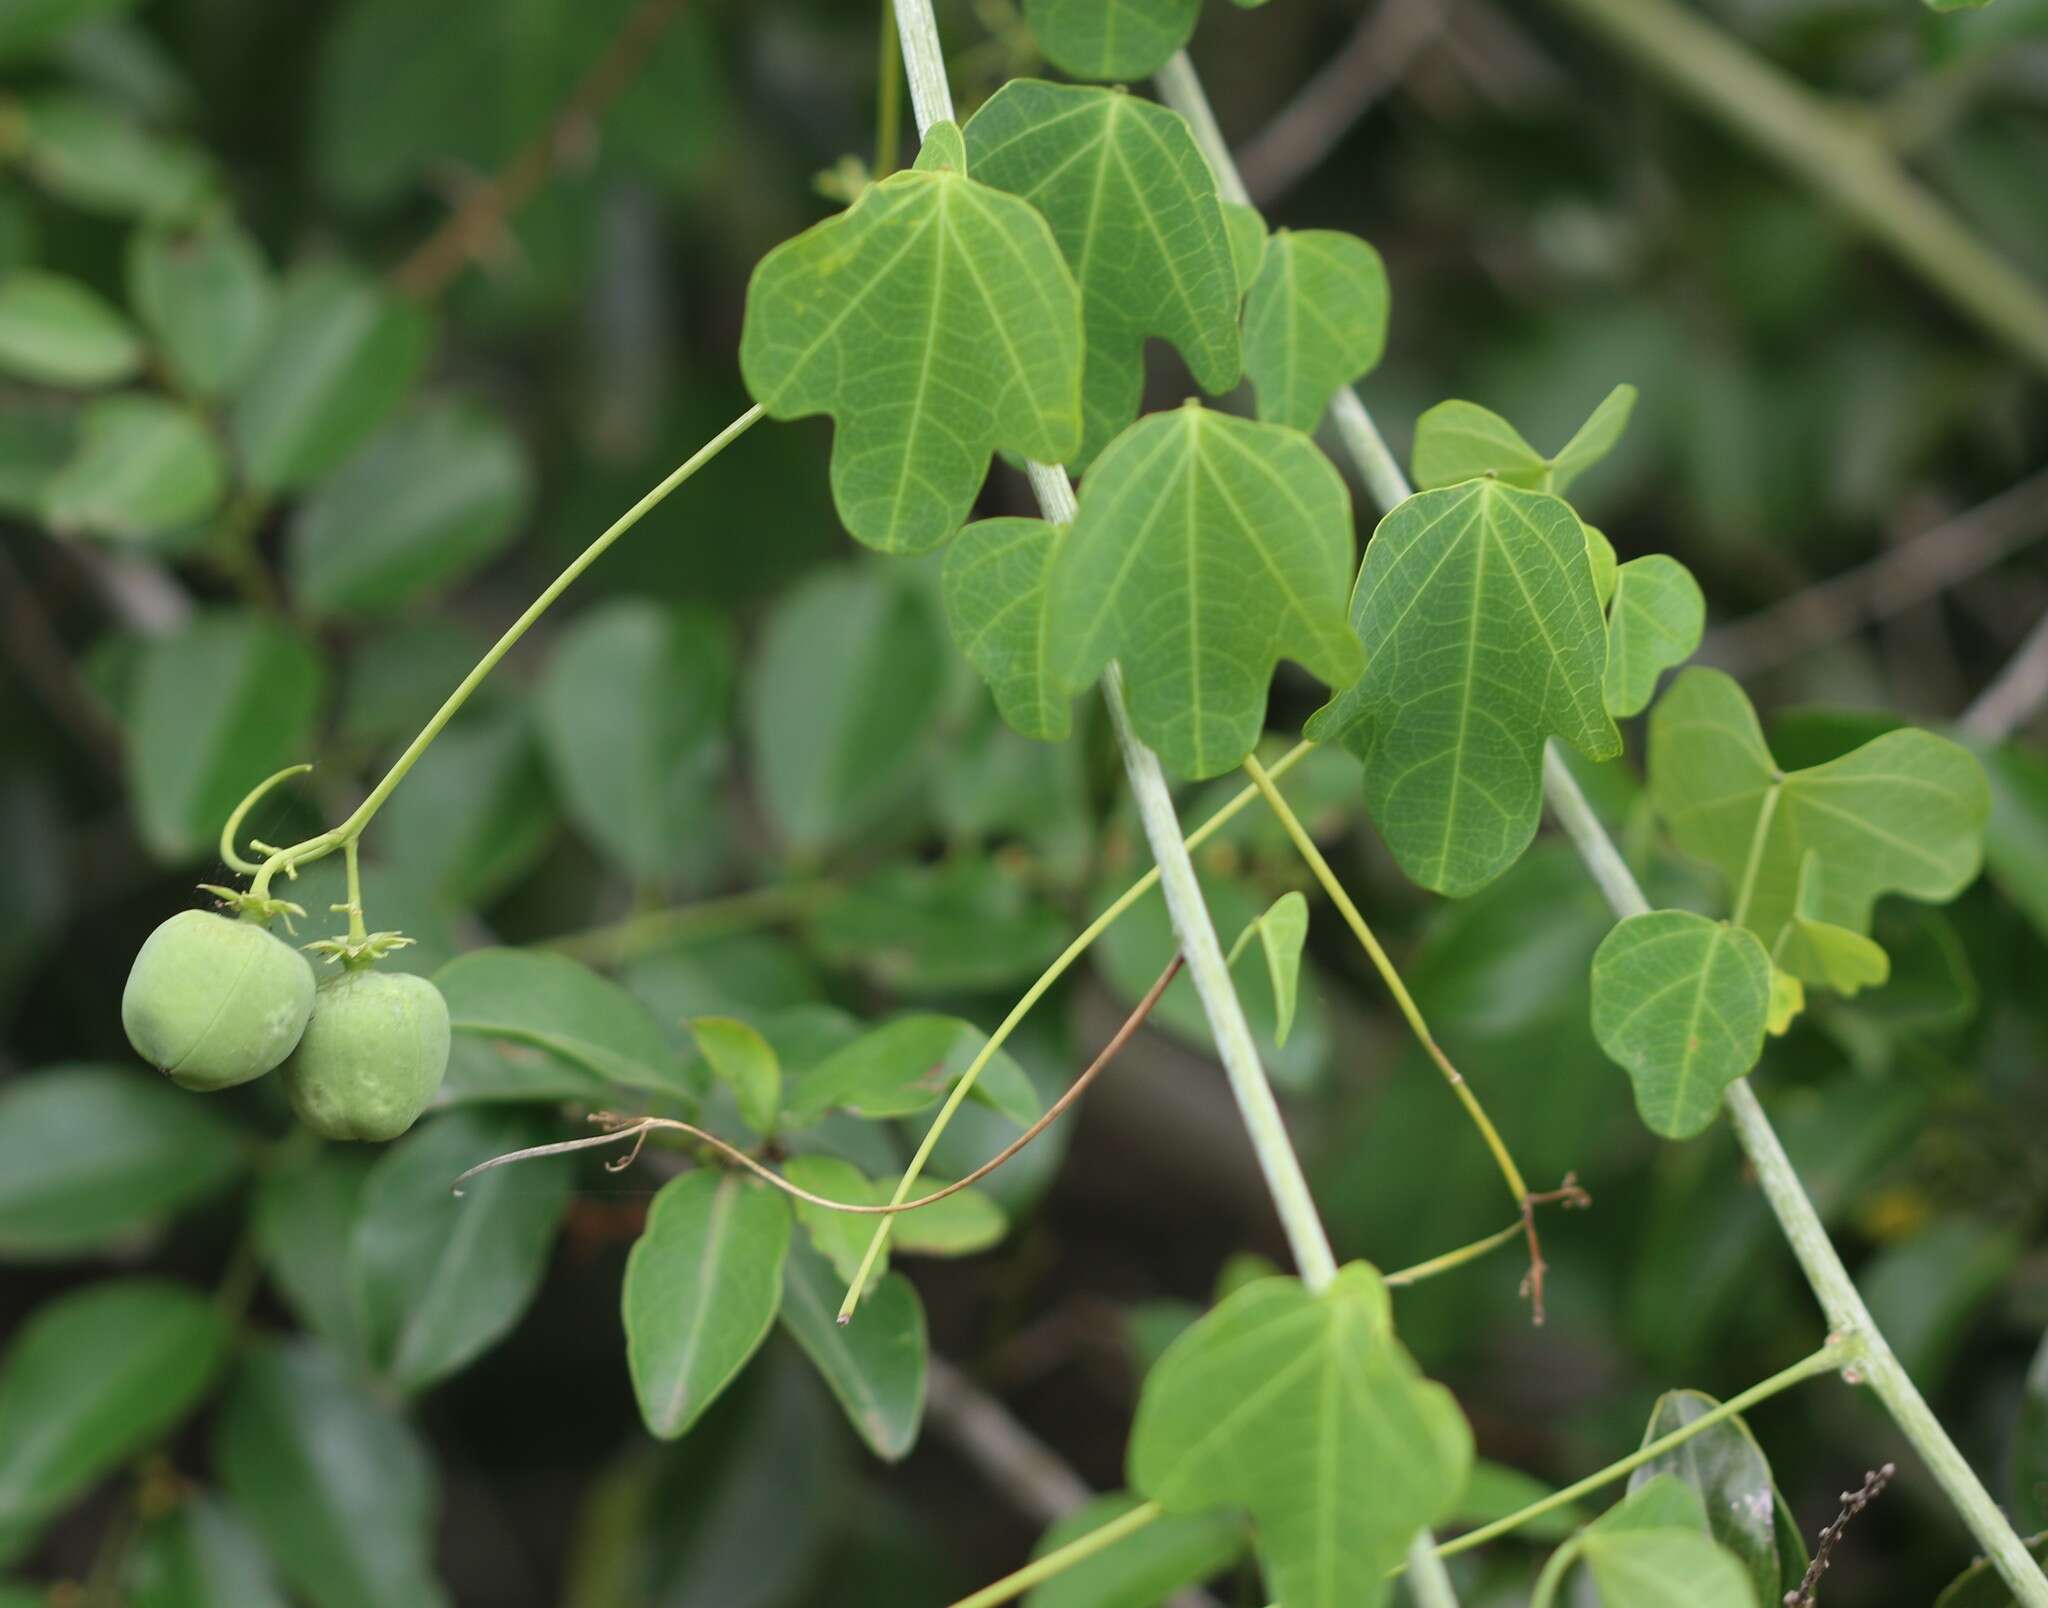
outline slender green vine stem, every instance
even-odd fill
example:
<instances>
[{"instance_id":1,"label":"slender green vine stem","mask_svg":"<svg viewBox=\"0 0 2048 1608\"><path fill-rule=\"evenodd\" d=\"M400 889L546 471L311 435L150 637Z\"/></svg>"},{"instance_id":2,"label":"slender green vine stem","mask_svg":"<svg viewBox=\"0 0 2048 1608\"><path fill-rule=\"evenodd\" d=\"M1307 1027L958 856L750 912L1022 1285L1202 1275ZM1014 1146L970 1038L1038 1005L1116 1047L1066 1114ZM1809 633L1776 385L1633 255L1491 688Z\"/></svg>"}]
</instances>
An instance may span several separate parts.
<instances>
[{"instance_id":1,"label":"slender green vine stem","mask_svg":"<svg viewBox=\"0 0 2048 1608\"><path fill-rule=\"evenodd\" d=\"M2048 296L1985 245L1944 203L1912 178L1857 110L1837 106L1741 45L1698 13L1670 0L1553 0L1783 166L1886 246L1892 254L1962 313L2048 371Z\"/></svg>"},{"instance_id":2,"label":"slender green vine stem","mask_svg":"<svg viewBox=\"0 0 2048 1608\"><path fill-rule=\"evenodd\" d=\"M899 150L902 92L901 56L892 0L883 0L880 9L880 34L877 79L877 120L875 154L871 176L877 181L888 176L895 168Z\"/></svg>"},{"instance_id":3,"label":"slender green vine stem","mask_svg":"<svg viewBox=\"0 0 2048 1608\"><path fill-rule=\"evenodd\" d=\"M1467 1264L1522 1236L1525 1227L1520 1217L1502 1229L1449 1251L1385 1275L1382 1281L1390 1287L1403 1287L1417 1283Z\"/></svg>"},{"instance_id":4,"label":"slender green vine stem","mask_svg":"<svg viewBox=\"0 0 2048 1608\"><path fill-rule=\"evenodd\" d=\"M1091 921L1043 971L1014 1005L950 1091L893 1192L890 1204L899 1204L909 1196L945 1129L978 1080L979 1074L1044 995L1110 926L1161 882L1161 874L1156 865ZM848 1321L892 1232L892 1219L885 1218L879 1223L839 1312L840 1322ZM1186 838L1186 849L1193 851L1259 797L1256 788L1245 787ZM1305 740L1275 762L1268 774L1279 776L1299 762L1315 746Z\"/></svg>"},{"instance_id":5,"label":"slender green vine stem","mask_svg":"<svg viewBox=\"0 0 2048 1608\"><path fill-rule=\"evenodd\" d=\"M1724 1095L1731 1125L1788 1242L1838 1339L1861 1345L1861 1372L1920 1455L2008 1586L2025 1608L2048 1608L2048 1579L1898 1362L1864 1304L1747 1080L1738 1078ZM1545 799L1618 918L1627 919L1651 907L1554 743L1546 745L1543 772ZM1343 439L1384 510L1409 494L1405 479L1392 464L1361 400L1347 387L1336 408ZM1202 115L1188 118L1212 166L1228 188L1235 180L1234 162L1208 111L1199 80L1182 56L1161 77L1161 93L1187 115L1181 99L1195 100ZM1559 0L1637 39L1656 33L1675 10L1667 0ZM1740 74L1716 80L1723 90L1773 71L1744 58ZM1678 13L1679 20L1721 52L1733 49L1709 28ZM1363 419L1364 434L1341 429L1347 408ZM1767 88L1766 96L1780 102L1786 85ZM1660 50L1677 35L1665 33ZM1687 68L1672 62L1673 76Z\"/></svg>"},{"instance_id":6,"label":"slender green vine stem","mask_svg":"<svg viewBox=\"0 0 2048 1608\"><path fill-rule=\"evenodd\" d=\"M1007 1576L954 1603L951 1608L991 1608L1010 1601L1150 1525L1165 1514L1157 1503L1146 1502Z\"/></svg>"},{"instance_id":7,"label":"slender green vine stem","mask_svg":"<svg viewBox=\"0 0 2048 1608\"><path fill-rule=\"evenodd\" d=\"M756 404L719 432L641 498L571 561L499 638L458 685L347 820L314 837L271 853L256 871L250 894L259 900L268 896L271 881L279 869L295 876L297 868L352 843L476 689L527 631L593 563L673 492L761 419L765 411Z\"/></svg>"}]
</instances>

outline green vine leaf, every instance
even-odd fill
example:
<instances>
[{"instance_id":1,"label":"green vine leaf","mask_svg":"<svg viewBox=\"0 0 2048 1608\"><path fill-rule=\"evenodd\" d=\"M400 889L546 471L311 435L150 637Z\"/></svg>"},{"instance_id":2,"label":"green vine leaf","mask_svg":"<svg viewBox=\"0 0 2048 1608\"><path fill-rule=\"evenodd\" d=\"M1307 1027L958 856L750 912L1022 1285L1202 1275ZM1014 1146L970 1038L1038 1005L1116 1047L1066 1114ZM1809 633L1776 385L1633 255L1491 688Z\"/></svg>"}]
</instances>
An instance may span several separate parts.
<instances>
[{"instance_id":1,"label":"green vine leaf","mask_svg":"<svg viewBox=\"0 0 2048 1608\"><path fill-rule=\"evenodd\" d=\"M1048 584L1066 529L1033 518L998 518L969 525L947 551L943 573L943 605L955 645L988 683L1004 721L1024 736L1049 741L1064 740L1071 726L1071 695L1061 683L1050 660L1051 630Z\"/></svg>"},{"instance_id":2,"label":"green vine leaf","mask_svg":"<svg viewBox=\"0 0 2048 1608\"><path fill-rule=\"evenodd\" d=\"M1582 521L1586 539L1587 558L1594 575L1596 595L1603 612L1609 609L1618 584L1618 556L1609 539L1598 529ZM1612 664L1612 623L1610 619L1609 632L1609 657Z\"/></svg>"},{"instance_id":3,"label":"green vine leaf","mask_svg":"<svg viewBox=\"0 0 2048 1608\"><path fill-rule=\"evenodd\" d=\"M1298 996L1301 967L1309 920L1306 897L1299 891L1288 891L1244 928L1230 950L1227 962L1233 966L1255 936L1258 940L1266 963L1276 1009L1275 1042L1284 1046L1293 1021Z\"/></svg>"},{"instance_id":4,"label":"green vine leaf","mask_svg":"<svg viewBox=\"0 0 2048 1608\"><path fill-rule=\"evenodd\" d=\"M715 1078L732 1089L742 1119L758 1134L772 1133L780 1104L782 1072L774 1047L755 1029L739 1019L721 1016L700 1016L687 1023Z\"/></svg>"},{"instance_id":5,"label":"green vine leaf","mask_svg":"<svg viewBox=\"0 0 2048 1608\"><path fill-rule=\"evenodd\" d=\"M643 1232L628 1257L622 1297L629 1369L644 1421L651 1433L665 1440L681 1437L739 1373L765 1339L780 1306L791 1228L791 1215L782 1195L737 1174L700 1169L675 1178L656 1195Z\"/></svg>"},{"instance_id":6,"label":"green vine leaf","mask_svg":"<svg viewBox=\"0 0 2048 1608\"><path fill-rule=\"evenodd\" d=\"M1399 1561L1417 1528L1449 1517L1463 1490L1472 1462L1472 1436L1450 1392L1426 1380L1394 1336L1387 1289L1370 1266L1354 1262L1319 1296L1291 1277L1260 1279L1236 1291L1170 1346L1145 1383L1129 1448L1131 1486L1173 1513L1235 1505L1252 1511L1271 1592L1291 1608L1371 1608L1385 1599L1387 1571Z\"/></svg>"},{"instance_id":7,"label":"green vine leaf","mask_svg":"<svg viewBox=\"0 0 2048 1608\"><path fill-rule=\"evenodd\" d=\"M1685 566L1667 555L1654 554L1629 561L1615 569L1608 627L1608 655L1603 690L1607 708L1618 719L1636 715L1649 705L1662 672L1681 664L1697 650L1704 630L1705 602L1699 586Z\"/></svg>"},{"instance_id":8,"label":"green vine leaf","mask_svg":"<svg viewBox=\"0 0 2048 1608\"><path fill-rule=\"evenodd\" d=\"M1217 395L1237 385L1241 364L1236 267L1213 173L1179 114L1118 90L1016 79L997 92L968 122L963 135L974 178L1028 201L1046 218L1080 288L1086 345L1083 384L1084 436L1072 463L1078 471L1139 415L1143 386L1145 341L1152 336L1173 343L1203 391Z\"/></svg>"},{"instance_id":9,"label":"green vine leaf","mask_svg":"<svg viewBox=\"0 0 2048 1608\"><path fill-rule=\"evenodd\" d=\"M1821 869L1818 854L1810 849L1802 860L1792 919L1780 939L1778 960L1796 976L1810 976L1844 997L1852 996L1863 987L1882 987L1890 977L1890 960L1887 952L1870 937L1825 920Z\"/></svg>"},{"instance_id":10,"label":"green vine leaf","mask_svg":"<svg viewBox=\"0 0 2048 1608\"><path fill-rule=\"evenodd\" d=\"M1712 1124L1726 1086L1749 1071L1760 1057L1771 1006L1771 963L1761 944L1749 932L1687 911L1663 910L1632 917L1617 925L1596 950L1591 970L1593 1031L1603 1050L1629 1074L1643 1121L1652 1131L1670 1140L1692 1137Z\"/></svg>"},{"instance_id":11,"label":"green vine leaf","mask_svg":"<svg viewBox=\"0 0 2048 1608\"><path fill-rule=\"evenodd\" d=\"M920 552L941 546L960 528L998 447L1046 462L1063 462L1080 448L1083 350L1080 294L1045 221L1030 204L965 176L958 129L936 124L916 167L875 184L850 208L775 248L755 268L747 300L739 359L748 389L773 418L832 415L836 426L830 476L839 516L856 538L886 552Z\"/></svg>"},{"instance_id":12,"label":"green vine leaf","mask_svg":"<svg viewBox=\"0 0 2048 1608\"><path fill-rule=\"evenodd\" d=\"M1633 385L1615 386L1557 455L1548 458L1536 451L1507 420L1480 405L1462 400L1443 401L1418 418L1410 469L1418 486L1427 490L1481 477L1495 478L1515 486L1562 496L1572 481L1610 453L1626 427L1638 395Z\"/></svg>"},{"instance_id":13,"label":"green vine leaf","mask_svg":"<svg viewBox=\"0 0 2048 1608\"><path fill-rule=\"evenodd\" d=\"M1269 237L1265 219L1256 207L1249 204L1225 200L1221 203L1237 282L1240 302L1248 294L1262 267Z\"/></svg>"},{"instance_id":14,"label":"green vine leaf","mask_svg":"<svg viewBox=\"0 0 2048 1608\"><path fill-rule=\"evenodd\" d=\"M1530 1608L1555 1608L1573 1566L1580 1563L1591 1577L1603 1608L1756 1608L1757 1602L1741 1561L1710 1538L1699 1496L1668 1474L1641 1487L1554 1554L1538 1581Z\"/></svg>"},{"instance_id":15,"label":"green vine leaf","mask_svg":"<svg viewBox=\"0 0 2048 1608\"><path fill-rule=\"evenodd\" d=\"M1778 1513L1783 1504L1764 1453L1744 1421L1738 1417L1718 1422L1631 1473L1629 1489L1632 1494L1660 1477L1676 1478L1699 1495L1710 1535L1742 1563L1761 1605L1780 1601L1784 1588L1778 1540ZM1697 1390L1681 1389L1659 1396L1644 1430L1643 1445L1688 1426L1720 1406L1718 1400Z\"/></svg>"},{"instance_id":16,"label":"green vine leaf","mask_svg":"<svg viewBox=\"0 0 2048 1608\"><path fill-rule=\"evenodd\" d=\"M1109 446L1083 483L1078 517L1057 558L1050 586L1052 656L1070 690L1088 685L1112 657L1123 663L1133 725L1171 770L1193 779L1217 775L1239 766L1262 731L1273 667L1286 655L1335 686L1357 675L1360 646L1345 623L1342 596L1352 557L1349 495L1332 464L1300 433L1208 411L1193 403L1140 421Z\"/></svg>"},{"instance_id":17,"label":"green vine leaf","mask_svg":"<svg viewBox=\"0 0 2048 1608\"><path fill-rule=\"evenodd\" d=\"M1366 806L1407 875L1421 885L1455 897L1473 892L1511 865L1527 847L1539 822L1542 744L1554 735L1598 760L1620 752L1620 738L1601 696L1607 642L1582 526L1564 502L1491 479L1412 496L1383 519L1368 546L1350 609L1354 629L1371 650L1364 677L1310 719L1307 733L1318 740L1341 738L1365 763Z\"/></svg>"},{"instance_id":18,"label":"green vine leaf","mask_svg":"<svg viewBox=\"0 0 2048 1608\"><path fill-rule=\"evenodd\" d=\"M1252 282L1245 308L1245 367L1255 389L1259 418L1313 432L1335 392L1375 368L1383 353L1389 316L1389 290L1384 266L1375 248L1353 235L1327 230L1292 231L1281 228L1267 241L1257 278Z\"/></svg>"},{"instance_id":19,"label":"green vine leaf","mask_svg":"<svg viewBox=\"0 0 2048 1608\"><path fill-rule=\"evenodd\" d=\"M1697 667L1681 673L1651 715L1648 761L1652 802L1682 849L1720 869L1733 893L1735 921L1756 935L1786 969L1806 983L1827 984L1826 967L1806 943L1783 942L1796 916L1867 935L1874 901L1892 891L1932 903L1953 898L1978 873L1990 803L1985 777L1974 757L1954 742L1911 728L1886 732L1836 760L1788 773L1778 769L1748 699L1730 676ZM1799 907L1799 879L1809 851L1818 859L1817 882L1808 908Z\"/></svg>"},{"instance_id":20,"label":"green vine leaf","mask_svg":"<svg viewBox=\"0 0 2048 1608\"><path fill-rule=\"evenodd\" d=\"M1024 15L1047 59L1073 77L1109 81L1132 81L1150 76L1190 39L1200 14L1201 0L1025 0Z\"/></svg>"}]
</instances>

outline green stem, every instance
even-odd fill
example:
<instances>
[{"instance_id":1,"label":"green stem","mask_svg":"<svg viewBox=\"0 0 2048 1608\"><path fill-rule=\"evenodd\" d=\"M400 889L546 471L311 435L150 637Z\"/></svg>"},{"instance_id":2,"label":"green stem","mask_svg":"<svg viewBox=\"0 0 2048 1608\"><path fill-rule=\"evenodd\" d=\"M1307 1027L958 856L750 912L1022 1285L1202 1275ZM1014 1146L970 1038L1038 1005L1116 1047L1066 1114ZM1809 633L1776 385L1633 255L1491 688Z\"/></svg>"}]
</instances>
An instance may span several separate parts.
<instances>
[{"instance_id":1,"label":"green stem","mask_svg":"<svg viewBox=\"0 0 2048 1608\"><path fill-rule=\"evenodd\" d=\"M1383 1282L1391 1287L1401 1287L1414 1284L1474 1261L1505 1244L1521 1238L1524 1233L1524 1222L1519 1218L1504 1228L1467 1244L1384 1276Z\"/></svg>"},{"instance_id":2,"label":"green stem","mask_svg":"<svg viewBox=\"0 0 2048 1608\"><path fill-rule=\"evenodd\" d=\"M1156 865L1109 905L1054 959L1012 1008L953 1087L899 1181L890 1203L899 1205L908 1198L939 1139L977 1081L982 1070L1045 994L1111 925L1161 882L1161 874ZM841 1322L848 1321L892 1232L893 1217L881 1218L838 1315ZM1256 788L1246 786L1186 839L1186 848L1192 852L1259 797ZM1275 777L1286 773L1315 746L1305 740L1275 762L1268 773Z\"/></svg>"},{"instance_id":3,"label":"green stem","mask_svg":"<svg viewBox=\"0 0 2048 1608\"><path fill-rule=\"evenodd\" d=\"M2048 1579L1898 1363L1862 1301L1747 1080L1738 1078L1724 1096L1732 1126L1781 1227L1838 1339L1860 1341L1867 1380L1930 1470L2024 1608L2048 1608ZM1543 774L1546 800L1616 915L1624 920L1651 908L1553 742L1546 745ZM1692 35L1704 35L1707 59L1733 52L1745 74L1777 77L1664 0L1558 0L1633 37L1676 23ZM1348 431L1345 439L1384 510L1409 494L1397 467L1372 461ZM1210 116L1189 119L1218 175L1234 174L1234 163ZM1177 82L1177 93L1202 99L1201 86L1189 67ZM1354 393L1349 393L1374 442L1378 438ZM1777 84L1770 94L1807 94L1795 86ZM1672 62L1673 75L1690 68Z\"/></svg>"},{"instance_id":4,"label":"green stem","mask_svg":"<svg viewBox=\"0 0 2048 1608\"><path fill-rule=\"evenodd\" d=\"M1427 1529L1417 1531L1409 1551L1407 1568L1410 1591L1417 1608L1458 1608L1457 1597L1441 1554Z\"/></svg>"},{"instance_id":5,"label":"green stem","mask_svg":"<svg viewBox=\"0 0 2048 1608\"><path fill-rule=\"evenodd\" d=\"M1828 101L1673 0L1554 0L1795 175L1877 239L1953 306L2043 370L2048 370L2048 296L1978 239L1939 199L1909 176L1863 118Z\"/></svg>"},{"instance_id":6,"label":"green stem","mask_svg":"<svg viewBox=\"0 0 2048 1608\"><path fill-rule=\"evenodd\" d=\"M1854 1364L1864 1352L1856 1341L1835 1340L1805 1358L1623 1458L1507 1516L1442 1543L1436 1549L1440 1557L1470 1551L1545 1514L1570 1505L1661 1456L1715 1424L1731 1418L1805 1380Z\"/></svg>"},{"instance_id":7,"label":"green stem","mask_svg":"<svg viewBox=\"0 0 2048 1608\"><path fill-rule=\"evenodd\" d=\"M527 631L593 563L672 493L763 417L763 409L755 404L656 485L571 561L499 638L438 709L382 779L344 822L320 835L272 853L256 873L251 892L257 898L267 897L272 878L280 868L290 872L354 841L475 690Z\"/></svg>"},{"instance_id":8,"label":"green stem","mask_svg":"<svg viewBox=\"0 0 2048 1608\"><path fill-rule=\"evenodd\" d=\"M1157 1503L1147 1502L984 1588L955 1602L951 1608L991 1608L1009 1601L1153 1523L1165 1512Z\"/></svg>"},{"instance_id":9,"label":"green stem","mask_svg":"<svg viewBox=\"0 0 2048 1608\"><path fill-rule=\"evenodd\" d=\"M877 87L877 131L872 177L877 181L888 176L895 168L901 137L902 74L900 50L892 0L883 0L880 9L880 36Z\"/></svg>"}]
</instances>

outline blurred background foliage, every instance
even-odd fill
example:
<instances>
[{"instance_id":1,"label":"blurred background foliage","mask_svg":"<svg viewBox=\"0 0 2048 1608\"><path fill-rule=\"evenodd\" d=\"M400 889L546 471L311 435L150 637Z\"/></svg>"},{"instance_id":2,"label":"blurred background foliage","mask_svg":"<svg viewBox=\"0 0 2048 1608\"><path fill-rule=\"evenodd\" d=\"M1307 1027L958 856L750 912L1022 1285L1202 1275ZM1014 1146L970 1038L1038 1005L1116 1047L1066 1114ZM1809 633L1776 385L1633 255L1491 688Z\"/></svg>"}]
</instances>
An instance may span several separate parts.
<instances>
[{"instance_id":1,"label":"blurred background foliage","mask_svg":"<svg viewBox=\"0 0 2048 1608\"><path fill-rule=\"evenodd\" d=\"M288 1586L317 1603L666 1604L939 1603L1018 1562L1055 1504L978 1441L992 1400L1096 1489L1116 1488L1137 1378L1240 1253L1277 1254L1280 1242L1185 983L1084 1108L989 1185L1012 1231L978 1257L909 1263L944 1370L917 1450L894 1468L869 1457L785 1339L680 1443L641 1430L620 1351L618 1279L657 1177L588 1167L505 1186L528 1247L471 1352L424 1378L361 1368L336 1333L369 1317L339 1271L350 1236L415 1210L420 1182L374 1157L279 1152L284 1103L269 1081L202 1104L160 1090L124 1047L115 1007L135 944L206 879L219 819L262 773L304 757L319 768L259 808L254 835L283 843L337 817L558 565L744 404L734 358L748 270L875 161L878 6L849 0L147 0L16 0L0 23L0 1245L7 1335L54 1301L98 1300L149 1347L92 1375L119 1454L53 1473L0 1458L0 1556L21 1581L87 1581L97 1601L268 1603ZM1387 259L1394 309L1388 358L1363 392L1399 449L1422 407L1467 395L1550 448L1619 380L1643 392L1630 435L1578 495L1622 553L1673 552L1708 592L1707 660L1744 679L1787 766L1833 756L1896 714L1944 728L1990 683L2048 608L2048 415L2041 378L1662 83L1534 0L1279 0L1206 12L1193 49L1270 220L1359 232ZM577 586L424 760L366 840L370 921L419 939L396 963L428 972L477 945L555 942L619 979L665 1026L709 1012L830 1027L911 1005L991 1024L1082 921L1145 866L1099 718L1059 749L1014 737L945 635L932 564L872 563L835 526L818 421L750 432ZM1462 904L1419 896L1365 827L1350 760L1321 754L1289 783L1539 1189L1575 1171L1596 1207L1547 1220L1551 1322L1530 1327L1512 1251L1399 1295L1403 1338L1466 1405L1484 1458L1562 1482L1627 1450L1664 1389L1730 1394L1815 1345L1819 1318L1725 1132L1659 1145L1587 1029L1586 964L1609 918L1559 841ZM1950 908L1882 911L1893 985L1804 1017L1759 1074L1789 1146L1905 1361L2026 1528L2047 1525L2048 1264L2048 765L2028 709L1999 750L1989 878ZM2048 283L2048 3L1936 16L1909 0L1702 0L1696 10L1865 120L2024 274ZM1300 1019L1281 1050L1259 979L1241 972L1341 1253L1403 1266L1500 1226L1498 1178L1325 906L1315 899ZM1014 1042L1042 1092L1064 1085L1152 979L1170 945L1156 901L1116 928ZM1769 1404L1754 1425L1807 1532L1897 1441L1871 1403L1818 1387ZM1828 1581L1840 1602L1927 1601L1968 1550L1955 1521L1909 1465ZM1303 876L1277 825L1254 809L1200 856L1225 936ZM943 8L963 101L1043 66L1010 0ZM1587 779L1661 902L1698 900L1697 875L1661 849L1627 760ZM569 1131L559 1109L474 1102L421 1128L471 1123L474 1152ZM213 1291L248 1327L225 1397L186 1420L178 1381L208 1374ZM1461 1569L1468 1604L1518 1602L1540 1554L1512 1540ZM934 1164L957 1176L1015 1129L971 1107ZM503 1053L466 1048L450 1078L455 1102L510 1087ZM1293 731L1317 690L1282 676L1273 727ZM312 911L339 894L331 861L292 892ZM983 508L1024 512L1022 482L998 473ZM16 1363L13 1407L63 1384ZM908 1152L903 1126L876 1130L875 1173ZM1190 388L1158 352L1155 403Z\"/></svg>"}]
</instances>

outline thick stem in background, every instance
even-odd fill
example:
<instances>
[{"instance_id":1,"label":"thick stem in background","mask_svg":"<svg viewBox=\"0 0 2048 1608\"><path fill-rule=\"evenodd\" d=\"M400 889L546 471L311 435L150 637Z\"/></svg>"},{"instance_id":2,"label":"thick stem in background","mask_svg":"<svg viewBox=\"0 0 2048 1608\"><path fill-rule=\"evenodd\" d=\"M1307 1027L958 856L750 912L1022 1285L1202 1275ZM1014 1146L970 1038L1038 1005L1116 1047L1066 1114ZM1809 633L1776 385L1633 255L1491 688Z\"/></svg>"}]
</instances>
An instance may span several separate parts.
<instances>
[{"instance_id":1,"label":"thick stem in background","mask_svg":"<svg viewBox=\"0 0 2048 1608\"><path fill-rule=\"evenodd\" d=\"M2028 1608L2048 1608L2048 1578L1903 1370L1864 1304L1746 1078L1736 1080L1724 1097L1731 1125L1788 1242L1838 1338L1860 1344L1862 1373L1919 1454L2017 1599ZM1597 15L1632 40L1656 39L1660 57L1678 40L1691 40L1699 62L1670 64L1673 74L1696 71L1731 98L1755 90L1767 106L1755 119L1785 134L1799 117L1824 115L1813 105L1786 110L1804 92L1662 0L1558 0L1590 16ZM1648 902L1553 742L1544 748L1544 796L1618 918L1647 913ZM1333 406L1341 434L1381 508L1388 509L1410 493L1356 393L1347 386ZM1243 188L1193 69L1182 52L1158 78L1161 95L1187 118L1225 189L1241 196ZM2043 317L2041 354L2048 362L2048 314ZM1682 29L1660 34L1674 13Z\"/></svg>"}]
</instances>

